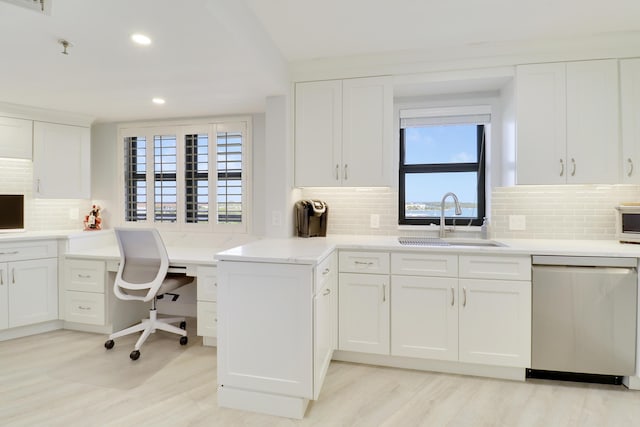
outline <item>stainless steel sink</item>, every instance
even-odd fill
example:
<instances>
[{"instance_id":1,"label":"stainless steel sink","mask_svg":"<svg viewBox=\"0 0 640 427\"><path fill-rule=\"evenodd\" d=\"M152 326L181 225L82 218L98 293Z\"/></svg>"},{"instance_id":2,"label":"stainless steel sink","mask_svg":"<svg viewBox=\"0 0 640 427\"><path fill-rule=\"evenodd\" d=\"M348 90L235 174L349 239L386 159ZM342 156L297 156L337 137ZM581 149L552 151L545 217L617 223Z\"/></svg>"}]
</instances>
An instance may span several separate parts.
<instances>
[{"instance_id":1,"label":"stainless steel sink","mask_svg":"<svg viewBox=\"0 0 640 427\"><path fill-rule=\"evenodd\" d=\"M401 245L410 246L441 247L454 247L458 246L467 247L506 247L506 245L502 243L490 240L478 239L445 239L430 237L399 237L398 240Z\"/></svg>"}]
</instances>

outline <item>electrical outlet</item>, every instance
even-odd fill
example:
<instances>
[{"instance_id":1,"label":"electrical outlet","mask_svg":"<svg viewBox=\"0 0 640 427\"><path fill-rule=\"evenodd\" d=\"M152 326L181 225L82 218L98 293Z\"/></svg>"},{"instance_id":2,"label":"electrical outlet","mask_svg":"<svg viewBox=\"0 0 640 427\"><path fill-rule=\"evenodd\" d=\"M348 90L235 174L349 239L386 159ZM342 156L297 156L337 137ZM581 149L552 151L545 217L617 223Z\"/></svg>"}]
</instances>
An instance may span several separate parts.
<instances>
[{"instance_id":1,"label":"electrical outlet","mask_svg":"<svg viewBox=\"0 0 640 427\"><path fill-rule=\"evenodd\" d=\"M514 231L522 231L526 230L526 217L523 215L510 215L509 218L509 230Z\"/></svg>"},{"instance_id":2,"label":"electrical outlet","mask_svg":"<svg viewBox=\"0 0 640 427\"><path fill-rule=\"evenodd\" d=\"M272 226L281 226L282 224L282 212L280 211L272 211Z\"/></svg>"},{"instance_id":3,"label":"electrical outlet","mask_svg":"<svg viewBox=\"0 0 640 427\"><path fill-rule=\"evenodd\" d=\"M370 228L374 229L378 229L380 226L380 218L379 214L370 214Z\"/></svg>"}]
</instances>

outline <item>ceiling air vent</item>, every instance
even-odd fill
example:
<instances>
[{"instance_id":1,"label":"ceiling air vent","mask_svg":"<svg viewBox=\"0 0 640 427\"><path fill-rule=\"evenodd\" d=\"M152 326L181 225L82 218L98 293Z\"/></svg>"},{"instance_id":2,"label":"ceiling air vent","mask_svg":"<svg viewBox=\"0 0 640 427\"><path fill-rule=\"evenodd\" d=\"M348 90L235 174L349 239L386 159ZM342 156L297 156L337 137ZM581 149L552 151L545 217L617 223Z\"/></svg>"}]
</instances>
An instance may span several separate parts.
<instances>
[{"instance_id":1,"label":"ceiling air vent","mask_svg":"<svg viewBox=\"0 0 640 427\"><path fill-rule=\"evenodd\" d=\"M22 7L31 10L44 14L49 15L51 14L51 6L52 0L0 0L0 1Z\"/></svg>"}]
</instances>

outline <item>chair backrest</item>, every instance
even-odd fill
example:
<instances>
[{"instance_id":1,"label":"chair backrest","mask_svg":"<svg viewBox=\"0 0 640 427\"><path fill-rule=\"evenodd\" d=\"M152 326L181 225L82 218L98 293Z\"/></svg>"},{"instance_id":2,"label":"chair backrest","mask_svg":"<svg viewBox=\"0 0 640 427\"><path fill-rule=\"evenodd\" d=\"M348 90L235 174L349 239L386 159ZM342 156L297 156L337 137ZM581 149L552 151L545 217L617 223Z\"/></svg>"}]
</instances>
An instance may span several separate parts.
<instances>
[{"instance_id":1,"label":"chair backrest","mask_svg":"<svg viewBox=\"0 0 640 427\"><path fill-rule=\"evenodd\" d=\"M165 246L157 230L152 228L139 229L121 228L116 228L115 232L120 252L120 263L114 285L114 293L119 299L150 301L156 294L167 274L169 262Z\"/></svg>"}]
</instances>

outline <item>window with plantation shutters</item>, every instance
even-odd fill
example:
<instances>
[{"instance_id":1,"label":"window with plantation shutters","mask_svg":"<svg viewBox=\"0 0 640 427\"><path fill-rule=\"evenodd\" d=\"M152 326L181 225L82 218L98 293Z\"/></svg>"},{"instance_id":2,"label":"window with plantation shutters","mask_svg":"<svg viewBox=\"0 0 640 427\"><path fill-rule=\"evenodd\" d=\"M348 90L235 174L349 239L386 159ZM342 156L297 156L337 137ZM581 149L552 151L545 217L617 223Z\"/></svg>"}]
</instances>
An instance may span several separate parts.
<instances>
[{"instance_id":1,"label":"window with plantation shutters","mask_svg":"<svg viewBox=\"0 0 640 427\"><path fill-rule=\"evenodd\" d=\"M250 127L250 118L243 118L238 120L203 123L192 123L170 126L163 124L141 128L119 127L120 140L123 145L121 166L123 164L123 218L125 223L152 223L162 227L181 229L195 228L222 231L245 232L247 228L248 196L248 139Z\"/></svg>"}]
</instances>

